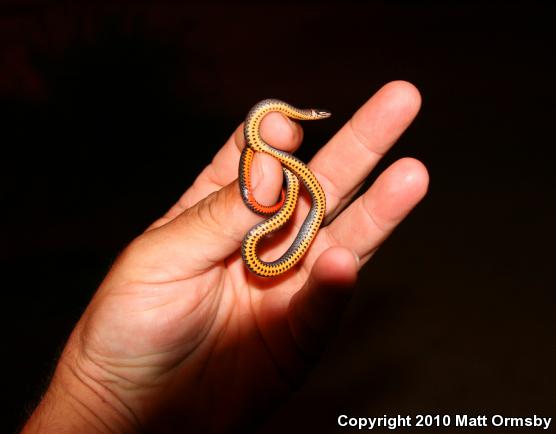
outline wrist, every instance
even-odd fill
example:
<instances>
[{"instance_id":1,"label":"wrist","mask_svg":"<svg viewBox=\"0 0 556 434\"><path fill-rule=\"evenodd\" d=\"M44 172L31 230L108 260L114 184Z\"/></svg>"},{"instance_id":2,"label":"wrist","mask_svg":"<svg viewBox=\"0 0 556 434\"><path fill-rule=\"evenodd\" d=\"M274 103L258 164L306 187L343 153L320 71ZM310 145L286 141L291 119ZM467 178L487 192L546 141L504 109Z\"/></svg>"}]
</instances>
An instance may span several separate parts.
<instances>
[{"instance_id":1,"label":"wrist","mask_svg":"<svg viewBox=\"0 0 556 434\"><path fill-rule=\"evenodd\" d=\"M46 392L21 433L71 433L75 432L86 433L134 433L139 431L139 427L133 414L108 388L93 378L79 361L79 354L74 344L77 338L72 335L57 365L54 375Z\"/></svg>"}]
</instances>

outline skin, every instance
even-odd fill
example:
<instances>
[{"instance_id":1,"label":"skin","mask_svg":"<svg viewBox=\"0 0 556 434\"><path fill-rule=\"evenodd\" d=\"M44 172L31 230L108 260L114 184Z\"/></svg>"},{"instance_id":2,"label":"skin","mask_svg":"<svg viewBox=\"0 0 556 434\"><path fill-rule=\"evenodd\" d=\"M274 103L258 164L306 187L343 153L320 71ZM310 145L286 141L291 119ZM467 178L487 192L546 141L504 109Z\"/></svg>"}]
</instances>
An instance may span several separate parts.
<instances>
[{"instance_id":1,"label":"skin","mask_svg":"<svg viewBox=\"0 0 556 434\"><path fill-rule=\"evenodd\" d=\"M315 359L352 294L358 270L426 193L429 174L419 161L405 157L387 168L367 191L350 203L365 178L416 116L421 104L420 94L412 84L398 80L382 87L308 163L326 192L327 207L326 226L321 228L306 256L292 270L274 279L259 278L246 270L238 251L244 234L261 219L243 204L236 179L239 156L244 145L241 125L174 206L129 245L114 264L69 338L47 391L25 427L23 433L108 432L219 432L251 428L295 388ZM279 163L270 157L256 153L252 175L255 199L270 206L279 195L282 174ZM302 140L301 126L274 112L265 118L260 131L264 139L277 148L293 153ZM311 204L301 196L292 224L271 239L260 255L267 260L279 256L291 242Z\"/></svg>"}]
</instances>

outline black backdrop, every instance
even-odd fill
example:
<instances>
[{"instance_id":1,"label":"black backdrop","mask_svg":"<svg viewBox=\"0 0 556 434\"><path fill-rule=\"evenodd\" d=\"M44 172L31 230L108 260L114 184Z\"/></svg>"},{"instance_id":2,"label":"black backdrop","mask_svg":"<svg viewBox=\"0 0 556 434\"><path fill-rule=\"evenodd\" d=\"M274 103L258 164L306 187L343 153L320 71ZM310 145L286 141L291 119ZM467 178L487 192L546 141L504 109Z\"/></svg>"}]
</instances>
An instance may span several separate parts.
<instances>
[{"instance_id":1,"label":"black backdrop","mask_svg":"<svg viewBox=\"0 0 556 434\"><path fill-rule=\"evenodd\" d=\"M36 402L68 334L118 252L177 199L257 100L275 96L299 106L324 106L335 114L329 121L308 125L300 157L307 160L375 90L391 79L406 79L418 86L424 98L420 116L370 178L401 156L413 156L425 162L431 174L430 194L361 272L359 289L333 342L306 384L268 422L261 432L337 432L337 415L372 416L425 413L503 414L509 416L554 415L555 393L554 197L555 51L554 8L536 2L479 4L429 2L419 5L404 2L359 4L350 2L261 5L204 3L193 6L172 2L116 2L88 6L32 0L10 0L0 5L1 216L2 316L1 432L14 430Z\"/></svg>"}]
</instances>

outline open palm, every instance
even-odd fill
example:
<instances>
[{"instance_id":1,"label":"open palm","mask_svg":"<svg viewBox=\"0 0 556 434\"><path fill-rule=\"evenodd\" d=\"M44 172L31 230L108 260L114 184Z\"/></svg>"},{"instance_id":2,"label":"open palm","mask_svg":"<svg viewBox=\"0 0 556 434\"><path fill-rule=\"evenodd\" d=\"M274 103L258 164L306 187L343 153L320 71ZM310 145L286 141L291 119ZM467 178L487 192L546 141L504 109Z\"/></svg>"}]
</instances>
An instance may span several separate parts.
<instances>
[{"instance_id":1,"label":"open palm","mask_svg":"<svg viewBox=\"0 0 556 434\"><path fill-rule=\"evenodd\" d=\"M244 143L240 126L172 209L129 245L117 260L77 326L62 358L80 380L110 401L130 424L154 432L223 431L253 423L279 398L285 396L300 379L335 324L352 291L359 267L372 256L380 244L425 194L428 181L426 169L416 159L400 159L381 174L368 191L349 203L373 167L415 117L421 103L418 91L407 82L391 82L377 92L308 164L323 186L327 201L327 225L321 228L308 253L298 265L278 278L260 278L250 273L243 264L238 249L246 232L261 219L243 205L237 183L238 162ZM282 186L280 164L270 157L257 154L252 172L255 195L260 203L273 204ZM292 152L301 144L301 126L274 112L264 119L260 134L274 147ZM301 198L291 225L271 238L260 254L265 260L274 259L287 249L309 208L308 198Z\"/></svg>"}]
</instances>

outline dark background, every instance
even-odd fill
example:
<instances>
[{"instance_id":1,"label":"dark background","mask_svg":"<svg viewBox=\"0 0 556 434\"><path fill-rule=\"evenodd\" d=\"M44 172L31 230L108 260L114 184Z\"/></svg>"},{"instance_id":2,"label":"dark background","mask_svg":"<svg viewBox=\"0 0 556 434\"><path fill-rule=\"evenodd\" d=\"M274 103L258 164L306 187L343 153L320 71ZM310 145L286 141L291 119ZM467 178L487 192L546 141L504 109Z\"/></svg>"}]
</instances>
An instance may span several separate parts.
<instances>
[{"instance_id":1,"label":"dark background","mask_svg":"<svg viewBox=\"0 0 556 434\"><path fill-rule=\"evenodd\" d=\"M359 288L338 334L306 384L268 422L261 432L337 432L337 415L370 416L423 413L556 417L554 240L555 202L555 13L548 3L407 3L286 3L268 8L257 3L234 5L207 3L191 6L176 2L79 4L10 0L0 5L0 112L2 313L1 433L14 430L36 403L66 338L119 250L176 201L257 100L275 96L298 106L324 106L334 113L330 120L308 125L300 157L307 160L373 92L389 80L404 79L416 84L424 97L420 116L369 179L400 157L411 156L421 159L431 172L430 194L362 271Z\"/></svg>"}]
</instances>

